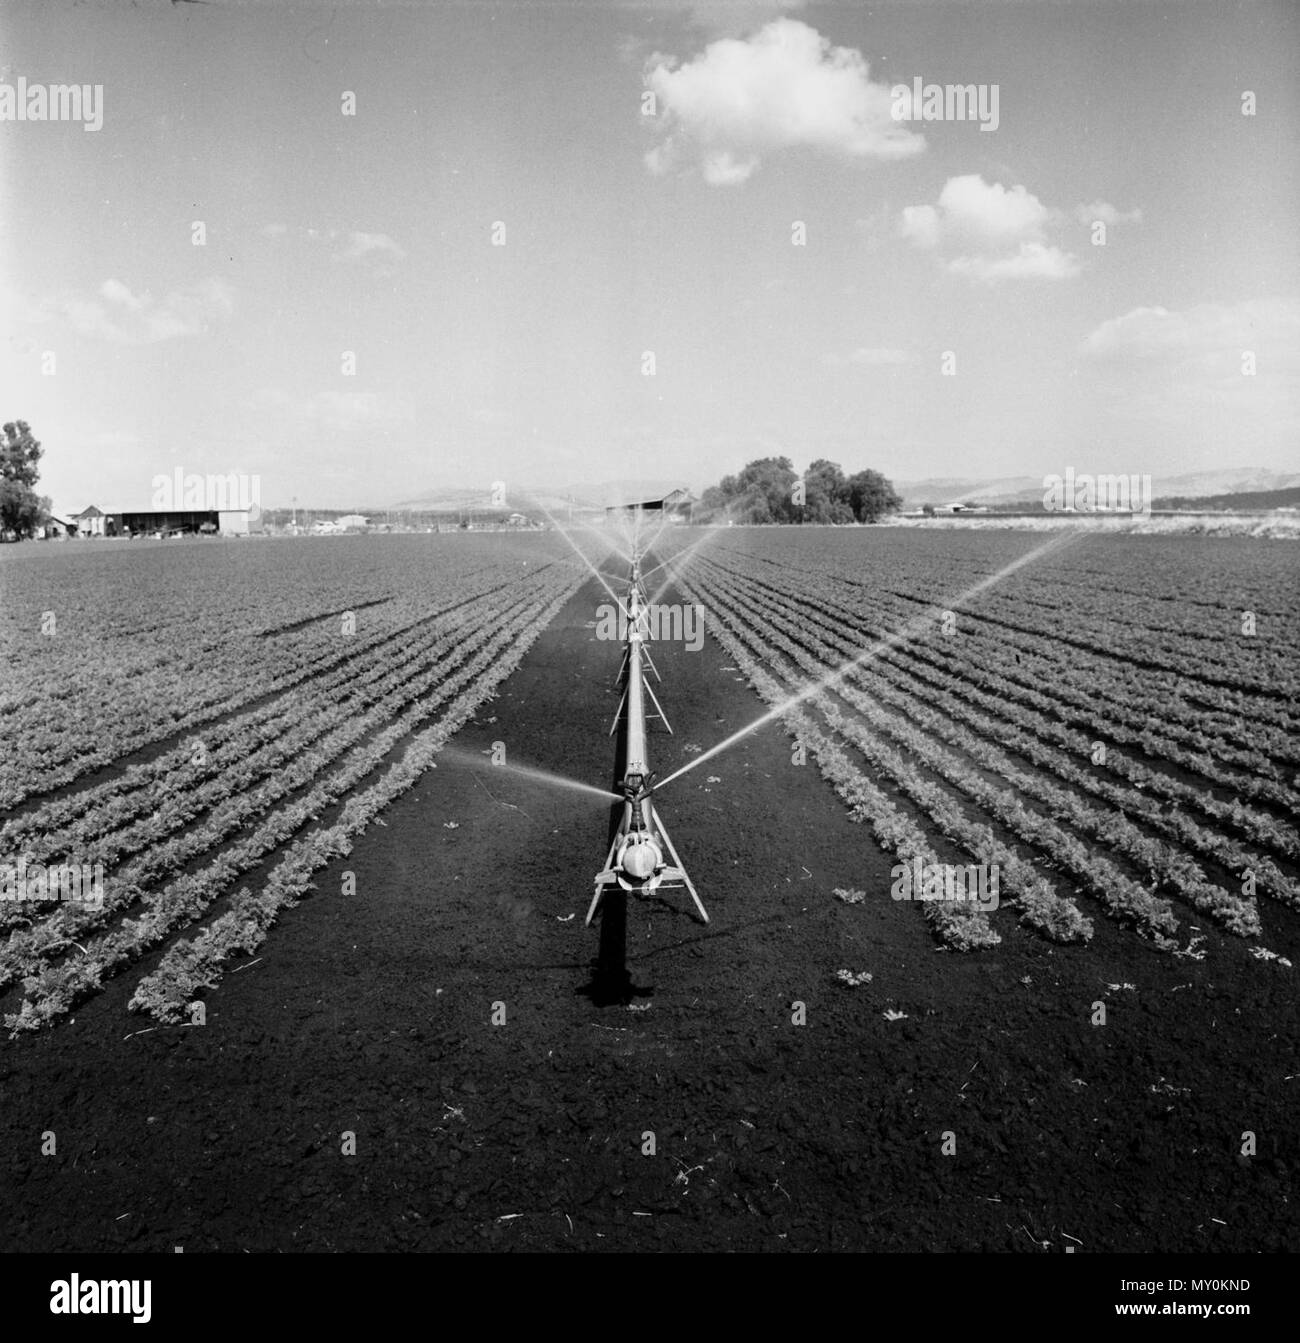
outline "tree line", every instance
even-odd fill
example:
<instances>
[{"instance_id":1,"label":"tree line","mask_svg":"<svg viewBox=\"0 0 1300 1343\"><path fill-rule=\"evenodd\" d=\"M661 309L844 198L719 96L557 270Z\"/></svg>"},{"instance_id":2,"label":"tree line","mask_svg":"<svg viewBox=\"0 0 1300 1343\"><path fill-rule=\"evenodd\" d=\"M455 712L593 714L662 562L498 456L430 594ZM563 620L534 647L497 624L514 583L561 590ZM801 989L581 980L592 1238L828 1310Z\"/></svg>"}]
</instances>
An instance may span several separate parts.
<instances>
[{"instance_id":1,"label":"tree line","mask_svg":"<svg viewBox=\"0 0 1300 1343\"><path fill-rule=\"evenodd\" d=\"M762 458L749 463L743 470L706 489L695 512L697 520L726 520L752 524L833 524L872 523L901 508L902 501L887 478L873 470L863 470L846 477L840 465L821 458L813 462L801 477L786 456Z\"/></svg>"}]
</instances>

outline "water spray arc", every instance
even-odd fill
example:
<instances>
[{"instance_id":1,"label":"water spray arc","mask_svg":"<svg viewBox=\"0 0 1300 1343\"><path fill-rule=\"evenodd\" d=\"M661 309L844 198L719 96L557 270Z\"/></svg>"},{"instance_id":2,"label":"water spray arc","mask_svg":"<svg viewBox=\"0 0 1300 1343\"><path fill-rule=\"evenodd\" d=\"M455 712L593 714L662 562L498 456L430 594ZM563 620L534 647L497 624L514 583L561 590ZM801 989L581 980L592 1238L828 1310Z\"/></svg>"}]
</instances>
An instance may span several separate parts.
<instances>
[{"instance_id":1,"label":"water spray arc","mask_svg":"<svg viewBox=\"0 0 1300 1343\"><path fill-rule=\"evenodd\" d=\"M934 620L933 611L915 617L816 679L808 681L738 730L659 780L649 770L646 718L660 718L669 732L673 731L645 674L647 668L662 682L647 646L654 632L653 607L659 595L673 582L680 582L682 568L715 532L707 532L671 558L645 567L639 516L628 538L631 549L626 597L620 599L606 578L557 523L556 528L613 600L623 622L619 625L623 656L617 682L624 689L610 734L624 724L623 776L615 793L526 767L515 771L537 783L568 786L596 797L622 801L622 815L604 867L595 877L595 890L585 922L590 927L604 893L612 888L628 893L653 892L662 887L687 889L703 923L710 918L667 833L652 796L810 698L830 690L889 650L904 647L927 633ZM1060 533L947 599L946 605L954 611L1023 568L1031 566L1077 541L1079 533ZM653 598L647 598L647 581L662 569L669 571Z\"/></svg>"},{"instance_id":2,"label":"water spray arc","mask_svg":"<svg viewBox=\"0 0 1300 1343\"><path fill-rule=\"evenodd\" d=\"M646 725L646 698L667 727L667 719L644 674L647 665L660 677L645 646L649 635L648 608L642 576L640 555L633 553L625 609L627 620L625 647L618 679L625 681L622 699L610 735L616 730L621 716L624 726L623 816L603 868L595 877L595 889L585 922L590 927L605 891L613 886L630 893L643 893L665 888L686 888L703 922L708 923L708 915L673 845L652 798L654 779L649 767Z\"/></svg>"}]
</instances>

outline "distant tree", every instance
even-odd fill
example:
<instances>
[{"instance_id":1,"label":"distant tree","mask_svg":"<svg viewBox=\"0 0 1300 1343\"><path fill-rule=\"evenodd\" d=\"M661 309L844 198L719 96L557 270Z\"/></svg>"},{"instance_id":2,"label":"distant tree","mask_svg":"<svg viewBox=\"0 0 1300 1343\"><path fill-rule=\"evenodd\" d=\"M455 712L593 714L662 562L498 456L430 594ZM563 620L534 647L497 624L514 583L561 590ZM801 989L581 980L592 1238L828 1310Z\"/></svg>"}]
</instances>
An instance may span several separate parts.
<instances>
[{"instance_id":1,"label":"distant tree","mask_svg":"<svg viewBox=\"0 0 1300 1343\"><path fill-rule=\"evenodd\" d=\"M865 470L857 473L848 479L848 501L855 517L859 522L874 523L890 512L898 511L903 503L889 480L875 470Z\"/></svg>"},{"instance_id":2,"label":"distant tree","mask_svg":"<svg viewBox=\"0 0 1300 1343\"><path fill-rule=\"evenodd\" d=\"M4 440L0 444L0 533L10 534L19 539L30 538L48 516L49 500L38 496L33 488L39 477L39 461L42 455L41 444L35 440L27 423L21 420L3 425Z\"/></svg>"},{"instance_id":3,"label":"distant tree","mask_svg":"<svg viewBox=\"0 0 1300 1343\"><path fill-rule=\"evenodd\" d=\"M805 481L811 486L815 481L830 499L844 499L847 485L842 469L839 464L823 459L817 459L810 464L805 475Z\"/></svg>"},{"instance_id":4,"label":"distant tree","mask_svg":"<svg viewBox=\"0 0 1300 1343\"><path fill-rule=\"evenodd\" d=\"M847 483L840 466L825 459L818 459L810 465L804 477L805 501L800 520L814 524L854 522L854 517L848 499ZM801 510L795 509L797 516Z\"/></svg>"},{"instance_id":5,"label":"distant tree","mask_svg":"<svg viewBox=\"0 0 1300 1343\"><path fill-rule=\"evenodd\" d=\"M822 458L812 462L802 479L803 503L794 503L794 487L800 480L789 458L782 456L757 459L747 464L741 472L703 490L699 512L705 516L723 513L734 520L756 524L773 523L847 524L857 521L873 521L902 505L890 482L875 471L863 471L847 479L839 465Z\"/></svg>"},{"instance_id":6,"label":"distant tree","mask_svg":"<svg viewBox=\"0 0 1300 1343\"><path fill-rule=\"evenodd\" d=\"M788 522L795 520L796 512L792 499L793 487L797 477L789 458L782 456L757 459L747 464L736 479L736 485L745 520L753 523Z\"/></svg>"},{"instance_id":7,"label":"distant tree","mask_svg":"<svg viewBox=\"0 0 1300 1343\"><path fill-rule=\"evenodd\" d=\"M17 481L30 487L34 486L39 476L38 464L43 452L40 443L35 440L27 422L21 420L3 424L4 440L0 445L0 474L4 479Z\"/></svg>"}]
</instances>

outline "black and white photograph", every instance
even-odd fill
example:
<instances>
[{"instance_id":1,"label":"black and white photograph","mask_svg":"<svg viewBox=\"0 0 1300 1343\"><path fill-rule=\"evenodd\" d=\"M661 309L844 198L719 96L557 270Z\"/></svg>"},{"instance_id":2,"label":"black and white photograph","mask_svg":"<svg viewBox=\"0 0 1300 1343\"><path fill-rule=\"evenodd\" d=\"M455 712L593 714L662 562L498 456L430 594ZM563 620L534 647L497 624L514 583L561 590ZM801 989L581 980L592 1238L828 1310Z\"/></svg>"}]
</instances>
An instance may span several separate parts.
<instances>
[{"instance_id":1,"label":"black and white photograph","mask_svg":"<svg viewBox=\"0 0 1300 1343\"><path fill-rule=\"evenodd\" d=\"M980 1272L1071 1317L1249 1315L1300 1227L1300 4L1263 0L0 0L0 1273L40 1317L115 1316L178 1331L215 1299L303 1263L325 1293L342 1257L425 1291L423 1256L549 1256L535 1283L576 1256L876 1256L920 1320L958 1319Z\"/></svg>"}]
</instances>

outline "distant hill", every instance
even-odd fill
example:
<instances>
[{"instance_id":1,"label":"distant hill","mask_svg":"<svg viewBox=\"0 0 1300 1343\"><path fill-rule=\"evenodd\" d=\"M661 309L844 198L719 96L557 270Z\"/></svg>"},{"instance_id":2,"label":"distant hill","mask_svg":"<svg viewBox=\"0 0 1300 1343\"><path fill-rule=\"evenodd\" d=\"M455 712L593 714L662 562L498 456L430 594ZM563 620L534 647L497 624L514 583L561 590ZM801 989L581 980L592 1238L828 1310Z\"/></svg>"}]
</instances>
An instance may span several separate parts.
<instances>
[{"instance_id":1,"label":"distant hill","mask_svg":"<svg viewBox=\"0 0 1300 1343\"><path fill-rule=\"evenodd\" d=\"M1281 508L1300 508L1300 486L1279 489L1218 494L1219 495L1157 497L1152 504L1155 509L1193 509L1217 511L1250 510L1263 510Z\"/></svg>"},{"instance_id":2,"label":"distant hill","mask_svg":"<svg viewBox=\"0 0 1300 1343\"><path fill-rule=\"evenodd\" d=\"M1264 496L1300 487L1300 472L1284 472L1245 467L1166 475L1152 472L1155 507L1220 506L1205 504L1208 499L1232 499L1226 507L1257 508L1277 507L1278 503L1245 503L1242 496ZM993 479L959 478L933 478L916 481L895 481L895 488L904 500L904 509L914 509L924 504L974 503L991 506L1020 504L1029 507L1041 506L1044 489L1042 477L1019 476ZM1167 502L1174 499L1182 501L1176 505ZM1063 473L1065 465L1054 469ZM1077 472L1084 469L1074 462Z\"/></svg>"},{"instance_id":3,"label":"distant hill","mask_svg":"<svg viewBox=\"0 0 1300 1343\"><path fill-rule=\"evenodd\" d=\"M490 490L479 488L446 488L430 491L420 496L404 499L389 506L395 510L435 513L484 512L499 506L503 512L514 511L507 494L507 506L494 505Z\"/></svg>"},{"instance_id":4,"label":"distant hill","mask_svg":"<svg viewBox=\"0 0 1300 1343\"><path fill-rule=\"evenodd\" d=\"M902 498L904 509L913 509L923 504L977 503L982 504L1041 501L1044 489L1041 477L1007 477L990 480L967 478L933 478L917 481L894 481L894 488Z\"/></svg>"}]
</instances>

